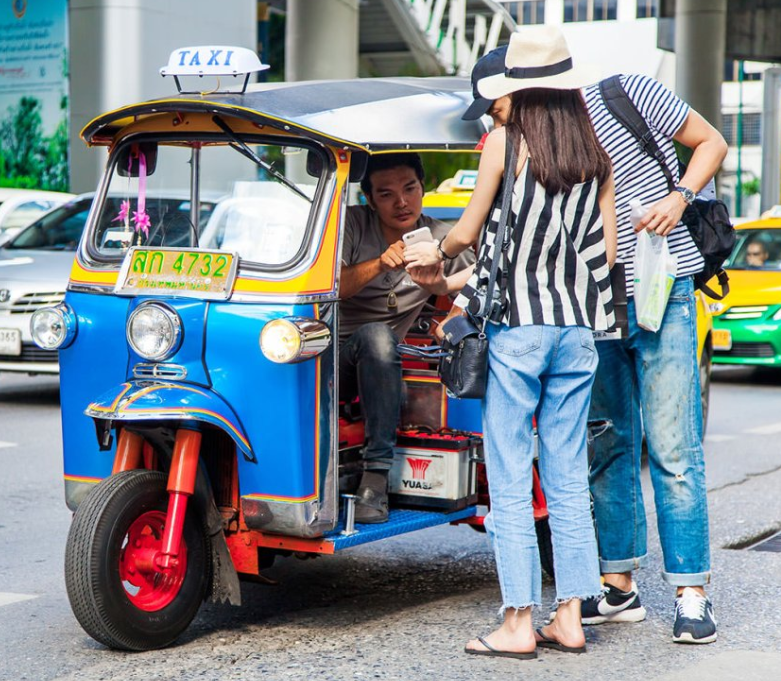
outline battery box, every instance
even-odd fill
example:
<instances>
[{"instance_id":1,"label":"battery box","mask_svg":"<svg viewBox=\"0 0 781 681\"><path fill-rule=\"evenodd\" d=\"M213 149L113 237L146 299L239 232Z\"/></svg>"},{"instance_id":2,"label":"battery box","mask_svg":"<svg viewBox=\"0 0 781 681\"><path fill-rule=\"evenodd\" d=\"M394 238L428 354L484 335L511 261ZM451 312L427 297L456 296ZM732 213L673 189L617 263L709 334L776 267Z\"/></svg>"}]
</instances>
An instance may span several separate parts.
<instances>
[{"instance_id":1,"label":"battery box","mask_svg":"<svg viewBox=\"0 0 781 681\"><path fill-rule=\"evenodd\" d=\"M467 433L443 430L431 432L409 431L399 432L393 465L389 477L389 492L391 504L397 507L426 508L446 510L458 510L477 503L476 478L476 459L482 458L482 439Z\"/></svg>"}]
</instances>

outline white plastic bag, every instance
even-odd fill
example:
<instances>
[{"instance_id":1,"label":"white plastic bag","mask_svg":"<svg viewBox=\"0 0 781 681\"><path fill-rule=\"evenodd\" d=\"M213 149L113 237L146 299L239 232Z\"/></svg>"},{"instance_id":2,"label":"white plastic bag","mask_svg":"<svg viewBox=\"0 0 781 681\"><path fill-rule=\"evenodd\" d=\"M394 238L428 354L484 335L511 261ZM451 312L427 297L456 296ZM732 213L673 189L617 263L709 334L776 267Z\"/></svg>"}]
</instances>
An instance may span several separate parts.
<instances>
[{"instance_id":1,"label":"white plastic bag","mask_svg":"<svg viewBox=\"0 0 781 681\"><path fill-rule=\"evenodd\" d=\"M653 234L645 230L638 232L634 260L634 297L637 322L641 328L654 332L658 331L661 326L671 289L677 275L677 257L670 253L666 237ZM633 205L631 218L641 217L641 208Z\"/></svg>"}]
</instances>

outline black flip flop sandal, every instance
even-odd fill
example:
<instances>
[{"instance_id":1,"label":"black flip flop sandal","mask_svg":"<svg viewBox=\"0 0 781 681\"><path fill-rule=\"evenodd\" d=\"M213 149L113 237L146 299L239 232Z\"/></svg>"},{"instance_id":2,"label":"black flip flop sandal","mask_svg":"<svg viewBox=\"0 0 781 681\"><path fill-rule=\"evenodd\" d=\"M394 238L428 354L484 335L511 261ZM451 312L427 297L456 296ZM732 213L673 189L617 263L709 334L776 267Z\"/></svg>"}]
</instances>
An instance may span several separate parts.
<instances>
[{"instance_id":1,"label":"black flip flop sandal","mask_svg":"<svg viewBox=\"0 0 781 681\"><path fill-rule=\"evenodd\" d=\"M465 647L464 651L468 654L495 657L504 657L523 660L533 659L537 658L537 650L525 653L499 650L494 648L481 637L476 637L477 639L486 649L486 651L467 648Z\"/></svg>"},{"instance_id":2,"label":"black flip flop sandal","mask_svg":"<svg viewBox=\"0 0 781 681\"><path fill-rule=\"evenodd\" d=\"M582 654L588 652L585 645L577 647L566 646L558 641L547 636L543 632L541 628L537 628L535 633L541 638L537 642L538 647L554 650L565 653Z\"/></svg>"}]
</instances>

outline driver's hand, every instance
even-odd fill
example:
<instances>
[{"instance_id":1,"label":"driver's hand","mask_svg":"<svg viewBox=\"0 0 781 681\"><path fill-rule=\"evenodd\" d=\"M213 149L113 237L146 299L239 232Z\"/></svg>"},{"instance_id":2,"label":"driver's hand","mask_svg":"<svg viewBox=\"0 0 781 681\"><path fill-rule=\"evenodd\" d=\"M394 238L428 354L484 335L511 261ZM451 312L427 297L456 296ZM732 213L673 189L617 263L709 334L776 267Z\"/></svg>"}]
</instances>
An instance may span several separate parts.
<instances>
[{"instance_id":1,"label":"driver's hand","mask_svg":"<svg viewBox=\"0 0 781 681\"><path fill-rule=\"evenodd\" d=\"M440 262L439 264L425 267L414 267L408 268L409 275L413 282L422 288L431 293L438 296L448 294L448 287L446 279L444 275L444 263Z\"/></svg>"},{"instance_id":2,"label":"driver's hand","mask_svg":"<svg viewBox=\"0 0 781 681\"><path fill-rule=\"evenodd\" d=\"M404 243L400 240L389 246L387 250L380 255L380 265L383 272L403 268L405 264L404 255Z\"/></svg>"},{"instance_id":3,"label":"driver's hand","mask_svg":"<svg viewBox=\"0 0 781 681\"><path fill-rule=\"evenodd\" d=\"M636 233L644 229L655 233L660 236L666 236L677 226L680 221L687 204L681 193L677 191L673 191L666 197L658 201L649 208L646 214L640 221L635 229Z\"/></svg>"}]
</instances>

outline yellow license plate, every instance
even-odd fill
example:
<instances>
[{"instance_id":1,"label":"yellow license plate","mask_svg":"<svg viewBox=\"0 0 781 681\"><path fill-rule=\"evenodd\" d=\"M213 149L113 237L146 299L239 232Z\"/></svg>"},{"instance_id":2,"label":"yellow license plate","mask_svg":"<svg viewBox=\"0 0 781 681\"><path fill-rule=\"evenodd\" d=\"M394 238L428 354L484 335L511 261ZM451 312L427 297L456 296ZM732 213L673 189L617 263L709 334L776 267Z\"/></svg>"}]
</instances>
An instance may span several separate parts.
<instances>
[{"instance_id":1,"label":"yellow license plate","mask_svg":"<svg viewBox=\"0 0 781 681\"><path fill-rule=\"evenodd\" d=\"M115 290L117 294L146 295L169 295L224 300L230 296L235 282L238 258L235 253L199 250L195 251L164 248L133 247L129 250L124 259Z\"/></svg>"},{"instance_id":2,"label":"yellow license plate","mask_svg":"<svg viewBox=\"0 0 781 681\"><path fill-rule=\"evenodd\" d=\"M732 347L731 331L726 329L714 329L712 333L712 345L714 350L730 350Z\"/></svg>"}]
</instances>

